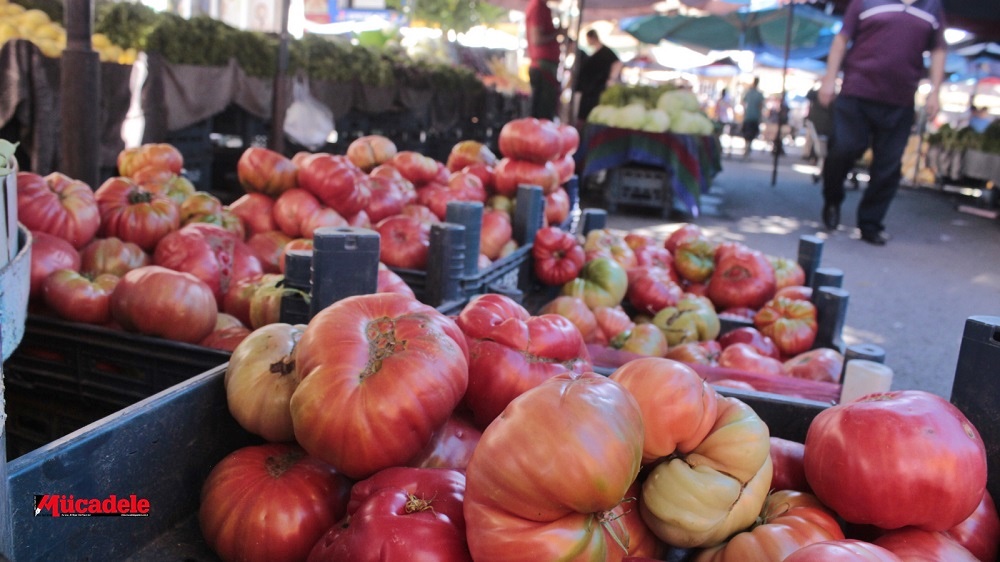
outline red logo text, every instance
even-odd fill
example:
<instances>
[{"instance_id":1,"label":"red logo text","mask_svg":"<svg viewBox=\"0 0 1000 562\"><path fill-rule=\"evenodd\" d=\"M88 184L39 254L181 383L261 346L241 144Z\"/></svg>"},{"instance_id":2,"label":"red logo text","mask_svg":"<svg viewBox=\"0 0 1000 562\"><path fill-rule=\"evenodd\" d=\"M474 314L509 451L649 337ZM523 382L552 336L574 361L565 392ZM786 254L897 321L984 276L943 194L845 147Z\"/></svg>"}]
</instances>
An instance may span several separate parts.
<instances>
[{"instance_id":1,"label":"red logo text","mask_svg":"<svg viewBox=\"0 0 1000 562\"><path fill-rule=\"evenodd\" d=\"M34 516L42 516L61 517L70 516L77 517L100 516L119 516L142 517L148 516L150 509L150 503L148 499L140 498L133 494L126 497L119 497L113 494L103 498L78 498L72 495L43 494L34 496Z\"/></svg>"}]
</instances>

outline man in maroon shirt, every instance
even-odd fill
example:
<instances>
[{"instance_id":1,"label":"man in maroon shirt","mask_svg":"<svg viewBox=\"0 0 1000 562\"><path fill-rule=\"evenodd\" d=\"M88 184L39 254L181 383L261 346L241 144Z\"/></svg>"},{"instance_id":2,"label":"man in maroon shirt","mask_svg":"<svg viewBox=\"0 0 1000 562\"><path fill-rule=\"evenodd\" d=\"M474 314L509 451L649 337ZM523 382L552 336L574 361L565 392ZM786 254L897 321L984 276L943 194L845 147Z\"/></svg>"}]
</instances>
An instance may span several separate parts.
<instances>
[{"instance_id":1,"label":"man in maroon shirt","mask_svg":"<svg viewBox=\"0 0 1000 562\"><path fill-rule=\"evenodd\" d=\"M565 31L554 27L552 13L544 0L530 0L526 10L526 22L527 54L530 59L529 76L532 93L531 108L531 115L536 118L553 119L556 113L561 85L557 75L561 51L558 37Z\"/></svg>"},{"instance_id":2,"label":"man in maroon shirt","mask_svg":"<svg viewBox=\"0 0 1000 562\"><path fill-rule=\"evenodd\" d=\"M864 241L881 247L888 239L883 222L898 187L901 175L901 161L914 121L914 95L925 70L923 55L926 50L931 52L930 79L932 88L926 102L927 118L933 117L939 109L939 89L943 79L946 45L943 35L945 25L941 0L851 0L843 19L843 27L835 38L828 57L827 69L818 93L818 101L825 106L833 105L833 127L823 171L823 223L831 231L839 226L841 204L844 199L844 180L856 162L871 145L873 157L869 172L870 180L857 209L857 225ZM836 78L842 64L844 73L841 90L834 100Z\"/></svg>"}]
</instances>

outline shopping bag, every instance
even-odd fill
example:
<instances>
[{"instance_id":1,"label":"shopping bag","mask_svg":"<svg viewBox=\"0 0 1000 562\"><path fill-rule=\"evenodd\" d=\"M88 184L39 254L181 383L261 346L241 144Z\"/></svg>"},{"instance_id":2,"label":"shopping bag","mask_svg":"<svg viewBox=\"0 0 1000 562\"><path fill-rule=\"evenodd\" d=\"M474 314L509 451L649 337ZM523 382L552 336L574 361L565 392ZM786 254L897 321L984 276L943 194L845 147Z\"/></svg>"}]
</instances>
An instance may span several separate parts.
<instances>
[{"instance_id":1,"label":"shopping bag","mask_svg":"<svg viewBox=\"0 0 1000 562\"><path fill-rule=\"evenodd\" d=\"M316 150L324 145L330 135L335 129L334 117L331 110L311 95L306 79L296 78L293 84L293 100L286 112L284 124L284 132L293 141L311 150Z\"/></svg>"}]
</instances>

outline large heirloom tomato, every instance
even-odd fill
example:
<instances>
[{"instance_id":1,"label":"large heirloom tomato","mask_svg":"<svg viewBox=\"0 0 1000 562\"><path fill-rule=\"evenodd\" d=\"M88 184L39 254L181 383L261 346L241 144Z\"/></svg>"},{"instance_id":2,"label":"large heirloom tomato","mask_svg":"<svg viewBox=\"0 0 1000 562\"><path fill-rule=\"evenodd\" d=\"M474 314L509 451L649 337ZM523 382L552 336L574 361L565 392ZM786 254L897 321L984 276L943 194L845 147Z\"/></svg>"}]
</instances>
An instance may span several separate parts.
<instances>
[{"instance_id":1,"label":"large heirloom tomato","mask_svg":"<svg viewBox=\"0 0 1000 562\"><path fill-rule=\"evenodd\" d=\"M558 126L552 121L526 117L509 121L502 127L498 137L498 146L502 155L507 158L537 163L544 163L550 161L563 154L563 140Z\"/></svg>"},{"instance_id":2,"label":"large heirloom tomato","mask_svg":"<svg viewBox=\"0 0 1000 562\"><path fill-rule=\"evenodd\" d=\"M57 236L69 242L77 249L81 248L93 238L100 225L100 213L91 187L81 181L72 179L58 172L54 172L44 177L30 172L18 172L17 177L17 200L18 220L30 230L36 232L40 231Z\"/></svg>"},{"instance_id":3,"label":"large heirloom tomato","mask_svg":"<svg viewBox=\"0 0 1000 562\"><path fill-rule=\"evenodd\" d=\"M536 235L532 251L534 270L535 276L543 283L547 285L562 285L576 278L584 265L585 253L572 234L554 226L550 226L539 230Z\"/></svg>"},{"instance_id":4,"label":"large heirloom tomato","mask_svg":"<svg viewBox=\"0 0 1000 562\"><path fill-rule=\"evenodd\" d=\"M154 264L180 271L190 273L206 283L211 289L217 301L221 302L232 284L244 278L254 277L263 274L262 265L249 246L230 232L218 226L205 223L192 223L166 236L157 244L153 257Z\"/></svg>"},{"instance_id":5,"label":"large heirloom tomato","mask_svg":"<svg viewBox=\"0 0 1000 562\"><path fill-rule=\"evenodd\" d=\"M721 329L721 324L712 304L707 298L689 293L684 293L675 305L661 309L654 317L652 322L664 332L669 346L673 347L687 342L706 341L716 339Z\"/></svg>"},{"instance_id":6,"label":"large heirloom tomato","mask_svg":"<svg viewBox=\"0 0 1000 562\"><path fill-rule=\"evenodd\" d=\"M119 152L117 159L117 166L119 174L130 177L140 170L146 168L161 169L168 170L175 174L180 174L183 168L183 156L177 148L167 143L148 143L137 147L127 148Z\"/></svg>"},{"instance_id":7,"label":"large heirloom tomato","mask_svg":"<svg viewBox=\"0 0 1000 562\"><path fill-rule=\"evenodd\" d=\"M131 176L134 181L148 191L168 197L178 205L182 204L185 199L196 192L196 187L185 177L164 169L151 168L147 167L139 170Z\"/></svg>"},{"instance_id":8,"label":"large heirloom tomato","mask_svg":"<svg viewBox=\"0 0 1000 562\"><path fill-rule=\"evenodd\" d=\"M389 160L388 164L397 169L404 178L409 181L417 187L421 186L435 179L439 174L438 162L432 158L415 151L400 151Z\"/></svg>"},{"instance_id":9,"label":"large heirloom tomato","mask_svg":"<svg viewBox=\"0 0 1000 562\"><path fill-rule=\"evenodd\" d=\"M114 320L127 330L196 344L213 331L217 320L218 308L210 287L193 275L158 266L152 265L130 270L120 280L111 296L111 312Z\"/></svg>"},{"instance_id":10,"label":"large heirloom tomato","mask_svg":"<svg viewBox=\"0 0 1000 562\"><path fill-rule=\"evenodd\" d=\"M131 270L149 264L151 260L150 256L134 243L124 242L115 237L94 239L80 251L80 272L95 276L104 273L109 273L120 277Z\"/></svg>"},{"instance_id":11,"label":"large heirloom tomato","mask_svg":"<svg viewBox=\"0 0 1000 562\"><path fill-rule=\"evenodd\" d=\"M416 194L411 183L406 180L391 167L383 166L382 169L391 170L399 177L394 178L386 174L378 175L371 173L371 198L365 210L371 222L376 224L386 218L401 213L404 206L414 201Z\"/></svg>"},{"instance_id":12,"label":"large heirloom tomato","mask_svg":"<svg viewBox=\"0 0 1000 562\"><path fill-rule=\"evenodd\" d=\"M589 353L578 329L566 318L556 315L531 316L524 308L508 297L497 294L486 294L477 297L464 308L456 321L467 339L470 357L469 372L469 385L464 399L478 425L484 427L500 414L511 400L553 376L570 371L583 372L592 369Z\"/></svg>"},{"instance_id":13,"label":"large heirloom tomato","mask_svg":"<svg viewBox=\"0 0 1000 562\"><path fill-rule=\"evenodd\" d=\"M396 293L379 293L342 299L322 311L311 320L300 341L296 356L300 382L291 399L292 416L296 439L307 451L327 461L350 478L362 478L388 467L404 464L422 449L459 403L468 385L468 351L463 334L452 320L431 307Z\"/></svg>"},{"instance_id":14,"label":"large heirloom tomato","mask_svg":"<svg viewBox=\"0 0 1000 562\"><path fill-rule=\"evenodd\" d=\"M474 140L464 140L455 144L452 148L446 161L446 165L449 170L453 172L459 171L469 166L477 163L492 167L496 164L497 158L487 145Z\"/></svg>"},{"instance_id":15,"label":"large heirloom tomato","mask_svg":"<svg viewBox=\"0 0 1000 562\"><path fill-rule=\"evenodd\" d=\"M583 245L588 261L598 257L610 257L625 269L629 270L637 265L637 259L633 250L622 235L609 229L598 229L591 231L587 234Z\"/></svg>"},{"instance_id":16,"label":"large heirloom tomato","mask_svg":"<svg viewBox=\"0 0 1000 562\"><path fill-rule=\"evenodd\" d=\"M289 442L294 440L294 435L290 410L290 400L298 382L294 352L305 326L282 323L274 323L254 330L235 348L226 368L225 385L229 410L241 427L272 442Z\"/></svg>"},{"instance_id":17,"label":"large heirloom tomato","mask_svg":"<svg viewBox=\"0 0 1000 562\"><path fill-rule=\"evenodd\" d=\"M973 554L954 540L943 533L924 529L908 527L891 531L875 539L873 543L895 554L905 562L980 562Z\"/></svg>"},{"instance_id":18,"label":"large heirloom tomato","mask_svg":"<svg viewBox=\"0 0 1000 562\"><path fill-rule=\"evenodd\" d=\"M71 269L62 269L54 272L45 279L43 286L44 302L61 317L76 322L95 324L105 324L111 322L110 305L110 296L119 280L117 276L109 274L100 274L92 280Z\"/></svg>"},{"instance_id":19,"label":"large heirloom tomato","mask_svg":"<svg viewBox=\"0 0 1000 562\"><path fill-rule=\"evenodd\" d=\"M654 314L665 308L676 305L683 295L683 290L674 280L668 270L657 267L647 267L639 266L628 270L628 286L627 297L630 303L637 311Z\"/></svg>"},{"instance_id":20,"label":"large heirloom tomato","mask_svg":"<svg viewBox=\"0 0 1000 562\"><path fill-rule=\"evenodd\" d=\"M685 280L692 283L699 283L707 281L711 276L715 267L715 246L707 240L702 238L693 238L680 243L672 252L674 259L674 267L680 277Z\"/></svg>"},{"instance_id":21,"label":"large heirloom tomato","mask_svg":"<svg viewBox=\"0 0 1000 562\"><path fill-rule=\"evenodd\" d=\"M803 547L819 542L845 539L844 535L834 515L810 494L788 490L774 492L768 496L758 519L750 528L731 537L727 542L700 552L695 558L695 562L771 562L785 560L787 556Z\"/></svg>"},{"instance_id":22,"label":"large heirloom tomato","mask_svg":"<svg viewBox=\"0 0 1000 562\"><path fill-rule=\"evenodd\" d=\"M273 216L274 199L261 193L247 193L229 205L227 209L242 220L248 237L258 233L273 231L279 229Z\"/></svg>"},{"instance_id":23,"label":"large heirloom tomato","mask_svg":"<svg viewBox=\"0 0 1000 562\"><path fill-rule=\"evenodd\" d=\"M539 314L557 314L566 318L575 325L583 337L586 343L592 343L598 339L599 328L594 314L581 298L567 296L559 296L545 305L539 310Z\"/></svg>"},{"instance_id":24,"label":"large heirloom tomato","mask_svg":"<svg viewBox=\"0 0 1000 562\"><path fill-rule=\"evenodd\" d=\"M422 270L426 267L430 246L430 224L405 215L398 215L384 219L375 227L381 239L380 254L380 261L391 267Z\"/></svg>"},{"instance_id":25,"label":"large heirloom tomato","mask_svg":"<svg viewBox=\"0 0 1000 562\"><path fill-rule=\"evenodd\" d=\"M967 549L981 561L995 561L1000 547L1000 520L992 495L987 491L984 495L980 505L972 515L960 524L944 532L947 535Z\"/></svg>"},{"instance_id":26,"label":"large heirloom tomato","mask_svg":"<svg viewBox=\"0 0 1000 562\"><path fill-rule=\"evenodd\" d=\"M960 523L976 510L982 499L986 484L986 456L984 444L978 432L960 410L942 398L923 391L905 390L873 394L821 411L810 425L805 442L804 466L807 479L818 498L849 522L874 525L886 529L912 526L935 531L945 531Z\"/></svg>"},{"instance_id":27,"label":"large heirloom tomato","mask_svg":"<svg viewBox=\"0 0 1000 562\"><path fill-rule=\"evenodd\" d=\"M293 238L304 236L302 226L309 217L319 210L322 206L317 198L311 192L298 188L287 191L278 197L273 204L272 213L274 224L284 233Z\"/></svg>"},{"instance_id":28,"label":"large heirloom tomato","mask_svg":"<svg viewBox=\"0 0 1000 562\"><path fill-rule=\"evenodd\" d=\"M783 560L786 562L902 562L899 556L879 546L863 541L852 539L839 539L813 543L794 552Z\"/></svg>"},{"instance_id":29,"label":"large heirloom tomato","mask_svg":"<svg viewBox=\"0 0 1000 562\"><path fill-rule=\"evenodd\" d=\"M286 157L279 153L263 147L249 147L243 153L237 163L237 174L239 182L247 193L260 193L273 197L277 197L282 193L296 186L298 166Z\"/></svg>"},{"instance_id":30,"label":"large heirloom tomato","mask_svg":"<svg viewBox=\"0 0 1000 562\"><path fill-rule=\"evenodd\" d=\"M532 185L540 187L545 195L559 188L559 178L558 173L551 162L537 163L528 161L502 158L494 169L494 187L497 194L515 198L519 185Z\"/></svg>"},{"instance_id":31,"label":"large heirloom tomato","mask_svg":"<svg viewBox=\"0 0 1000 562\"><path fill-rule=\"evenodd\" d=\"M351 483L326 464L308 455L297 446L289 444L266 444L242 448L230 454L214 467L203 485L198 519L206 542L224 560L273 562L279 560L305 560L316 541L345 514Z\"/></svg>"},{"instance_id":32,"label":"large heirloom tomato","mask_svg":"<svg viewBox=\"0 0 1000 562\"><path fill-rule=\"evenodd\" d=\"M598 374L564 373L548 380L516 398L484 432L468 466L465 514L470 551L477 562L579 560L620 561L628 553L620 546L631 543L624 524L613 510L620 505L639 471L642 452L643 420L635 399L620 385Z\"/></svg>"},{"instance_id":33,"label":"large heirloom tomato","mask_svg":"<svg viewBox=\"0 0 1000 562\"><path fill-rule=\"evenodd\" d=\"M100 237L116 237L127 242L133 242L148 252L153 250L161 238L180 227L180 215L178 205L166 196L147 191L126 177L112 177L103 183L95 193L101 217Z\"/></svg>"},{"instance_id":34,"label":"large heirloom tomato","mask_svg":"<svg viewBox=\"0 0 1000 562\"><path fill-rule=\"evenodd\" d=\"M423 468L447 468L465 471L473 453L483 433L472 422L463 415L453 414L435 434L424 450L408 462L408 466Z\"/></svg>"},{"instance_id":35,"label":"large heirloom tomato","mask_svg":"<svg viewBox=\"0 0 1000 562\"><path fill-rule=\"evenodd\" d=\"M775 297L767 302L754 316L753 321L755 326L760 332L773 340L784 357L792 357L811 349L818 331L817 314L817 309L811 302L803 300L794 300L783 297Z\"/></svg>"},{"instance_id":36,"label":"large heirloom tomato","mask_svg":"<svg viewBox=\"0 0 1000 562\"><path fill-rule=\"evenodd\" d=\"M405 561L472 562L467 545L463 509L466 480L462 472L446 469L393 467L388 468L353 486L345 522L330 529L316 544L308 558L309 562L366 562Z\"/></svg>"},{"instance_id":37,"label":"large heirloom tomato","mask_svg":"<svg viewBox=\"0 0 1000 562\"><path fill-rule=\"evenodd\" d=\"M608 257L599 257L585 263L577 278L570 281L563 286L561 294L582 298L587 305L593 309L599 306L615 307L619 305L626 294L628 285L627 271L615 261Z\"/></svg>"},{"instance_id":38,"label":"large heirloom tomato","mask_svg":"<svg viewBox=\"0 0 1000 562\"><path fill-rule=\"evenodd\" d=\"M707 295L719 310L741 307L757 310L773 297L777 289L774 268L764 253L739 245L731 251L720 252L708 284Z\"/></svg>"},{"instance_id":39,"label":"large heirloom tomato","mask_svg":"<svg viewBox=\"0 0 1000 562\"><path fill-rule=\"evenodd\" d=\"M363 171L369 172L377 166L389 161L397 152L397 147L390 139L382 135L365 135L351 142L346 151L347 158Z\"/></svg>"},{"instance_id":40,"label":"large heirloom tomato","mask_svg":"<svg viewBox=\"0 0 1000 562\"><path fill-rule=\"evenodd\" d=\"M81 262L79 254L70 243L59 237L42 232L33 232L32 237L32 244L29 287L29 296L34 297L41 297L45 280L49 275L58 270L64 269L79 270Z\"/></svg>"},{"instance_id":41,"label":"large heirloom tomato","mask_svg":"<svg viewBox=\"0 0 1000 562\"><path fill-rule=\"evenodd\" d=\"M359 168L344 156L321 153L313 155L306 159L298 175L298 182L300 186L314 195L325 205L332 208L343 216L352 216L363 210L368 205L371 195L371 179Z\"/></svg>"}]
</instances>

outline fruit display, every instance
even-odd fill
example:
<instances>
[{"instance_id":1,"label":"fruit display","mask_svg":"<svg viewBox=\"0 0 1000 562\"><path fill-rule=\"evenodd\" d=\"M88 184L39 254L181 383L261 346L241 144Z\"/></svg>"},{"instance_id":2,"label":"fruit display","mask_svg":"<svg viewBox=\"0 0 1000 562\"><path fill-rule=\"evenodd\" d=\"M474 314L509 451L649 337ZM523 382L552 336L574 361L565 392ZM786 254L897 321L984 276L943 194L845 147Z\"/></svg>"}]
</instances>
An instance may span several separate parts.
<instances>
[{"instance_id":1,"label":"fruit display","mask_svg":"<svg viewBox=\"0 0 1000 562\"><path fill-rule=\"evenodd\" d=\"M58 59L66 47L66 31L59 21L53 21L45 11L37 8L27 8L16 2L0 2L0 45L12 40L21 39L27 40L36 45L45 56ZM105 34L98 32L92 35L91 47L99 54L101 62L107 62L130 65L134 63L138 53L136 49L113 43Z\"/></svg>"},{"instance_id":2,"label":"fruit display","mask_svg":"<svg viewBox=\"0 0 1000 562\"><path fill-rule=\"evenodd\" d=\"M696 135L709 135L714 133L714 124L702 110L696 95L690 90L669 84L655 88L644 86L635 87L618 85L608 88L601 97L599 105L594 108L588 118L588 122L601 125L659 133L669 132L677 134Z\"/></svg>"}]
</instances>

